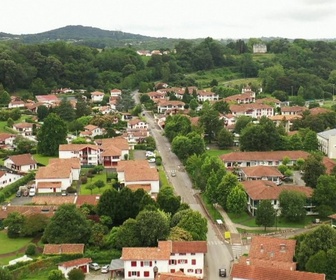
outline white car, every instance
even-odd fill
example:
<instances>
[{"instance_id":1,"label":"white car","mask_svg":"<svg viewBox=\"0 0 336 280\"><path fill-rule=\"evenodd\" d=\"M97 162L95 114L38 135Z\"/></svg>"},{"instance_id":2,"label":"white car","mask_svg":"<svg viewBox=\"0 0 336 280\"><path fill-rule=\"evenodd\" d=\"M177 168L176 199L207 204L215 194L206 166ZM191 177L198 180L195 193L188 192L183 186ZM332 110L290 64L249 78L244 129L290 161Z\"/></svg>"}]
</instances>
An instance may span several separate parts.
<instances>
[{"instance_id":1,"label":"white car","mask_svg":"<svg viewBox=\"0 0 336 280\"><path fill-rule=\"evenodd\" d=\"M108 273L109 271L109 265L104 265L103 267L102 265L101 272L102 273Z\"/></svg>"},{"instance_id":2,"label":"white car","mask_svg":"<svg viewBox=\"0 0 336 280\"><path fill-rule=\"evenodd\" d=\"M150 158L148 160L149 163L155 163L156 161L154 157Z\"/></svg>"},{"instance_id":3,"label":"white car","mask_svg":"<svg viewBox=\"0 0 336 280\"><path fill-rule=\"evenodd\" d=\"M148 151L146 151L146 157L154 157L155 156L154 152Z\"/></svg>"},{"instance_id":4,"label":"white car","mask_svg":"<svg viewBox=\"0 0 336 280\"><path fill-rule=\"evenodd\" d=\"M100 269L100 268L99 264L95 263L90 263L89 266L89 268L96 271Z\"/></svg>"},{"instance_id":5,"label":"white car","mask_svg":"<svg viewBox=\"0 0 336 280\"><path fill-rule=\"evenodd\" d=\"M29 196L31 197L35 196L36 192L35 188L30 188L29 191Z\"/></svg>"}]
</instances>

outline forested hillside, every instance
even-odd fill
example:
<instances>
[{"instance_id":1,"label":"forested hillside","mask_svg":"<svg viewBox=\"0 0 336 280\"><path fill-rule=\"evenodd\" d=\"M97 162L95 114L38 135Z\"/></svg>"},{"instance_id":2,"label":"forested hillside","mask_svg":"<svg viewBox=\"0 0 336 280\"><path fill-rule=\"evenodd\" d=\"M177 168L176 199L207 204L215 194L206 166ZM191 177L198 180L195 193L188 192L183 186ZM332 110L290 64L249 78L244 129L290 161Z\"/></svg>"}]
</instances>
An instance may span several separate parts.
<instances>
[{"instance_id":1,"label":"forested hillside","mask_svg":"<svg viewBox=\"0 0 336 280\"><path fill-rule=\"evenodd\" d=\"M108 48L101 50L94 48L72 44L61 41L52 43L36 44L25 44L11 41L0 43L0 82L6 91L11 93L22 89L27 90L34 94L45 94L56 88L65 87L92 90L96 89L107 90L115 87L129 89L140 87L141 91L152 90L154 82L159 81L167 82L172 86L177 85L181 86L196 85L203 88L213 86L213 90L225 94L225 87L220 83L200 82L208 70L215 70L223 73L221 81L229 80L233 78L260 78L264 93L269 93L282 100L287 100L290 96L299 97L306 100L320 98L331 98L335 90L334 86L336 82L336 42L298 40L290 41L283 39L277 39L267 42L268 54L253 55L251 50L255 39L251 39L246 42L239 40L225 44L211 38L207 38L198 43L184 40L180 40L168 54L160 55L155 55L145 59L137 54L133 47L119 48ZM196 73L192 77L187 73Z\"/></svg>"}]
</instances>

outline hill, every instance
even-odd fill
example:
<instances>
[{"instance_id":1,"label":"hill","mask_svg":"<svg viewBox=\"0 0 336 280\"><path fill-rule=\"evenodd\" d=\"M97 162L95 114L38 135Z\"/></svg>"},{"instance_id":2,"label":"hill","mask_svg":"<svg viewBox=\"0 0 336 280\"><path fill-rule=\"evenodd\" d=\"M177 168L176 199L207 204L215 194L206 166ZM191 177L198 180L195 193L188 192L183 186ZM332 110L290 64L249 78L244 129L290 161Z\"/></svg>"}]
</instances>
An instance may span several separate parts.
<instances>
[{"instance_id":1,"label":"hill","mask_svg":"<svg viewBox=\"0 0 336 280\"><path fill-rule=\"evenodd\" d=\"M120 31L108 31L97 28L78 25L71 25L41 33L33 34L27 34L17 35L0 32L0 41L16 40L25 43L41 43L57 41L61 40L78 44L81 44L99 48L110 47L119 47L127 45L131 45L137 49L145 49L150 48L170 48L175 45L178 39L171 39L163 37L161 38L153 37L137 34L128 33Z\"/></svg>"}]
</instances>

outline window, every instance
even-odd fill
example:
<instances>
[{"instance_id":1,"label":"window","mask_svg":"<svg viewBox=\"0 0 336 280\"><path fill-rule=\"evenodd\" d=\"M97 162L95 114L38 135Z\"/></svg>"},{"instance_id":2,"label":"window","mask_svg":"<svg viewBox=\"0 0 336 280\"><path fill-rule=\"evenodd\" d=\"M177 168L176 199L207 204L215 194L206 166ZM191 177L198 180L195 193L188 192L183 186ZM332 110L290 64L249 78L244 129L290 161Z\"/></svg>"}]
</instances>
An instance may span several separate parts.
<instances>
[{"instance_id":1,"label":"window","mask_svg":"<svg viewBox=\"0 0 336 280\"><path fill-rule=\"evenodd\" d=\"M136 267L137 265L136 261L132 261L131 264L132 267Z\"/></svg>"},{"instance_id":2,"label":"window","mask_svg":"<svg viewBox=\"0 0 336 280\"><path fill-rule=\"evenodd\" d=\"M175 273L175 269L171 269L170 271L171 273Z\"/></svg>"},{"instance_id":3,"label":"window","mask_svg":"<svg viewBox=\"0 0 336 280\"><path fill-rule=\"evenodd\" d=\"M195 274L202 274L202 269L195 269Z\"/></svg>"},{"instance_id":4,"label":"window","mask_svg":"<svg viewBox=\"0 0 336 280\"><path fill-rule=\"evenodd\" d=\"M192 265L196 265L196 259L192 259L192 261L191 259Z\"/></svg>"},{"instance_id":5,"label":"window","mask_svg":"<svg viewBox=\"0 0 336 280\"><path fill-rule=\"evenodd\" d=\"M144 277L149 277L150 274L149 271L144 271Z\"/></svg>"},{"instance_id":6,"label":"window","mask_svg":"<svg viewBox=\"0 0 336 280\"><path fill-rule=\"evenodd\" d=\"M177 260L176 260L172 259L174 260L169 260L169 264L172 265L176 265L177 264Z\"/></svg>"},{"instance_id":7,"label":"window","mask_svg":"<svg viewBox=\"0 0 336 280\"><path fill-rule=\"evenodd\" d=\"M148 266L151 266L151 262L149 261L141 261L141 266L146 266L144 267Z\"/></svg>"},{"instance_id":8,"label":"window","mask_svg":"<svg viewBox=\"0 0 336 280\"><path fill-rule=\"evenodd\" d=\"M195 271L192 269L188 269L187 272L189 273L193 273Z\"/></svg>"},{"instance_id":9,"label":"window","mask_svg":"<svg viewBox=\"0 0 336 280\"><path fill-rule=\"evenodd\" d=\"M191 255L197 255L195 253L191 253Z\"/></svg>"},{"instance_id":10,"label":"window","mask_svg":"<svg viewBox=\"0 0 336 280\"><path fill-rule=\"evenodd\" d=\"M181 259L177 261L179 262L177 263L182 264L187 264L187 259Z\"/></svg>"},{"instance_id":11,"label":"window","mask_svg":"<svg viewBox=\"0 0 336 280\"><path fill-rule=\"evenodd\" d=\"M183 256L187 255L185 254L187 253L181 253L178 255Z\"/></svg>"}]
</instances>

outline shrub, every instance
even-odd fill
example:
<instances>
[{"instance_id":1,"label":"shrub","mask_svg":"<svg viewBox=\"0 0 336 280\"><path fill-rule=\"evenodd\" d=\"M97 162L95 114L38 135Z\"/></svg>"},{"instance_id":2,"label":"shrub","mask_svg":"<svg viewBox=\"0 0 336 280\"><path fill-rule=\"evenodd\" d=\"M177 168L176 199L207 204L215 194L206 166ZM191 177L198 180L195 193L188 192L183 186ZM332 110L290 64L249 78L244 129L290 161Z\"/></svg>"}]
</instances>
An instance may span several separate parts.
<instances>
[{"instance_id":1,"label":"shrub","mask_svg":"<svg viewBox=\"0 0 336 280\"><path fill-rule=\"evenodd\" d=\"M85 279L85 275L83 271L80 269L72 269L68 274L68 276L69 280L83 280Z\"/></svg>"},{"instance_id":2,"label":"shrub","mask_svg":"<svg viewBox=\"0 0 336 280\"><path fill-rule=\"evenodd\" d=\"M80 180L81 180L81 184L86 184L88 180L87 177L88 176L82 176Z\"/></svg>"},{"instance_id":3,"label":"shrub","mask_svg":"<svg viewBox=\"0 0 336 280\"><path fill-rule=\"evenodd\" d=\"M36 244L32 243L31 243L27 245L26 249L25 254L29 256L32 256L36 254Z\"/></svg>"},{"instance_id":4,"label":"shrub","mask_svg":"<svg viewBox=\"0 0 336 280\"><path fill-rule=\"evenodd\" d=\"M77 191L75 187L71 186L67 188L67 193L76 193Z\"/></svg>"}]
</instances>

